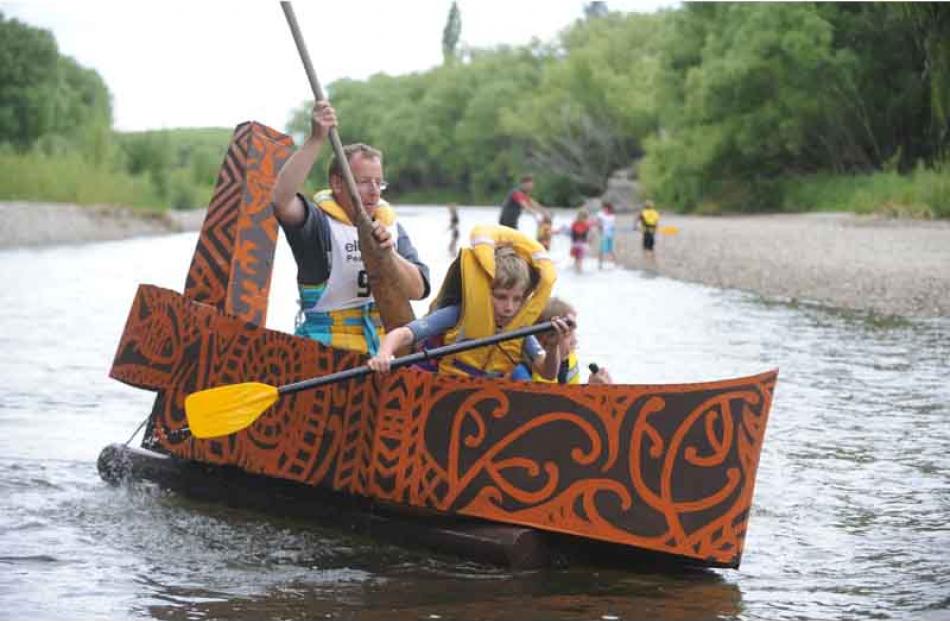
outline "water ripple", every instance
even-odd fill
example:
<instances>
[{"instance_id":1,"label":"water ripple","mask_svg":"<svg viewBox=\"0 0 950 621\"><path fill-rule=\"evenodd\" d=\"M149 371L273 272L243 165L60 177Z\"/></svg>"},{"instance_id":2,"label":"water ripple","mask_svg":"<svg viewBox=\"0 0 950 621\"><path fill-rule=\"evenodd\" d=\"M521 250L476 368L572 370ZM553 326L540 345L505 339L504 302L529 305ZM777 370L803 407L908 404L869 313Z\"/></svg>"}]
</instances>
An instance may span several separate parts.
<instances>
[{"instance_id":1,"label":"water ripple","mask_svg":"<svg viewBox=\"0 0 950 621\"><path fill-rule=\"evenodd\" d=\"M579 307L580 357L610 368L617 380L646 383L701 381L781 368L762 458L741 570L669 576L638 567L625 572L578 568L516 574L379 543L335 528L190 501L143 483L112 489L98 479L94 461L104 444L125 440L151 408L154 395L109 380L106 375L136 287L140 281L180 290L195 243L194 234L93 245L0 252L0 341L5 353L0 368L7 385L0 402L0 604L31 619L144 618L578 619L647 618L678 620L735 619L768 621L802 619L948 618L950 582L950 320L904 321L763 300L753 294L718 290L624 270L561 275L557 292ZM290 331L296 297L292 259L283 244L276 253L269 327ZM444 217L419 208L401 213L439 283L447 265L440 258ZM487 212L463 209L463 228ZM564 261L567 241L558 237L552 254Z\"/></svg>"}]
</instances>

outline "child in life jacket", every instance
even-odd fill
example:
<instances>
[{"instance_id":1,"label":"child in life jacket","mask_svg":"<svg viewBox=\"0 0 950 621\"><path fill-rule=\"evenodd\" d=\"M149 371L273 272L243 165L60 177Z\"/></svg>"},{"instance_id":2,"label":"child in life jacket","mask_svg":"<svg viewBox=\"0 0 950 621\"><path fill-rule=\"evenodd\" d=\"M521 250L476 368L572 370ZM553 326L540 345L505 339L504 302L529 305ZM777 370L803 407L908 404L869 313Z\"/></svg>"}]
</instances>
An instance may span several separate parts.
<instances>
[{"instance_id":1,"label":"child in life jacket","mask_svg":"<svg viewBox=\"0 0 950 621\"><path fill-rule=\"evenodd\" d=\"M585 207L578 210L575 220L570 226L571 246L570 254L575 259L575 269L579 274L582 270L583 264L583 260L587 253L589 241L588 236L592 226L588 220L589 214Z\"/></svg>"},{"instance_id":2,"label":"child in life jacket","mask_svg":"<svg viewBox=\"0 0 950 621\"><path fill-rule=\"evenodd\" d=\"M547 302L556 276L553 265L540 244L514 229L493 225L473 228L471 235L472 248L462 248L458 258L449 269L443 286L429 314L391 331L383 339L377 355L368 361L368 366L378 372L388 372L395 352L423 341L431 345L448 344L464 340L480 338L534 324ZM527 360L533 371L546 378L555 379L561 364L560 355L564 342L571 338L573 330L562 318L552 318L557 335L543 347L533 335L442 357L439 361L438 372L473 377L508 377L521 360ZM432 341L441 338L442 343Z\"/></svg>"},{"instance_id":3,"label":"child in life jacket","mask_svg":"<svg viewBox=\"0 0 950 621\"><path fill-rule=\"evenodd\" d=\"M536 238L546 250L550 250L550 248L553 232L553 218L549 212L545 211L538 222Z\"/></svg>"},{"instance_id":4,"label":"child in life jacket","mask_svg":"<svg viewBox=\"0 0 950 621\"><path fill-rule=\"evenodd\" d=\"M563 317L572 320L575 324L575 330L570 334L569 338L559 341L559 356L561 361L556 379L548 379L533 371L528 363L523 362L516 367L511 376L512 380L531 381L564 384L579 384L581 379L576 350L578 344L576 333L577 312L570 304L556 297L552 297L545 308L539 316L538 322L548 321L555 317ZM592 371L588 379L588 384L612 384L612 379L606 368L591 365ZM552 345L550 333L539 335L538 339L541 345L546 348Z\"/></svg>"}]
</instances>

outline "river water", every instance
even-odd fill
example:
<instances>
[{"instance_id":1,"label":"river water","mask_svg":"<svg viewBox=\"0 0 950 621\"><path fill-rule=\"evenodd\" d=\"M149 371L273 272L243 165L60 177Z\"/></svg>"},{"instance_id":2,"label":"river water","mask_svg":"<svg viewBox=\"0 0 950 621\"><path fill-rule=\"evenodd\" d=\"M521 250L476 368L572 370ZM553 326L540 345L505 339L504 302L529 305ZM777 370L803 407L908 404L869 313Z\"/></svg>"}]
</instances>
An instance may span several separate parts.
<instances>
[{"instance_id":1,"label":"river water","mask_svg":"<svg viewBox=\"0 0 950 621\"><path fill-rule=\"evenodd\" d=\"M557 292L578 307L581 358L608 367L618 382L651 383L720 379L780 367L741 569L673 575L579 568L514 573L386 545L330 527L192 501L140 484L114 488L99 480L95 461L103 445L125 441L150 410L154 396L106 377L138 282L181 290L197 237L193 234L0 252L0 379L0 619L634 619L685 620L728 619L950 619L950 319L911 321L876 319L815 307L769 303L754 295L713 289L622 269L597 270L593 260L582 275L571 272L566 239L558 236L552 251L562 269ZM400 216L439 282L448 262L448 215L441 209L402 208ZM295 301L293 262L282 241L275 263L268 327L290 331ZM495 219L494 210L463 209L462 227Z\"/></svg>"}]
</instances>

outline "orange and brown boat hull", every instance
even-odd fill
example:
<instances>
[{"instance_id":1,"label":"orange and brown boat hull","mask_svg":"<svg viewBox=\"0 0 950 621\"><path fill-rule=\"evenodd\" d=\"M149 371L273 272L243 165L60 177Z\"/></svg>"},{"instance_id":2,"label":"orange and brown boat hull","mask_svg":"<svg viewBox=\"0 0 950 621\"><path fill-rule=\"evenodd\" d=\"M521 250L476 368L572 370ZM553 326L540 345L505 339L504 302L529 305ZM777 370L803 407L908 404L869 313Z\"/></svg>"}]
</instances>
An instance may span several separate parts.
<instances>
[{"instance_id":1,"label":"orange and brown boat hull","mask_svg":"<svg viewBox=\"0 0 950 621\"><path fill-rule=\"evenodd\" d=\"M414 369L326 386L285 396L246 430L226 437L200 440L189 435L183 406L186 395L213 386L257 381L277 386L361 365L366 360L357 353L330 349L315 342L263 328L276 228L269 210L269 187L289 148L288 139L255 123L237 129L236 141L252 147L230 150L241 172L219 184L189 272L185 294L142 284L137 292L110 374L116 379L157 392L147 443L187 460L238 467L247 471L433 512L470 516L685 557L710 566L737 567L741 558L757 469L777 372L721 381L675 385L564 386L442 376ZM234 191L250 183L256 190Z\"/></svg>"}]
</instances>

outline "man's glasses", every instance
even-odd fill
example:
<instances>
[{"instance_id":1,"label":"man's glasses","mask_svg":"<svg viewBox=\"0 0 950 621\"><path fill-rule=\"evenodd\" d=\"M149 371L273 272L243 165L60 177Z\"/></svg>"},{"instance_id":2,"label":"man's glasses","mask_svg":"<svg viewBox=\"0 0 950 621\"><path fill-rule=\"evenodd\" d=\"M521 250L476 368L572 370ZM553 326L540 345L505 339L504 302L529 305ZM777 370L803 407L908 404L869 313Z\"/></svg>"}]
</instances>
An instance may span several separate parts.
<instances>
[{"instance_id":1,"label":"man's glasses","mask_svg":"<svg viewBox=\"0 0 950 621\"><path fill-rule=\"evenodd\" d=\"M355 180L356 185L367 189L371 189L375 186L381 192L385 191L388 187L388 183L384 180L370 179L364 179L360 180Z\"/></svg>"}]
</instances>

